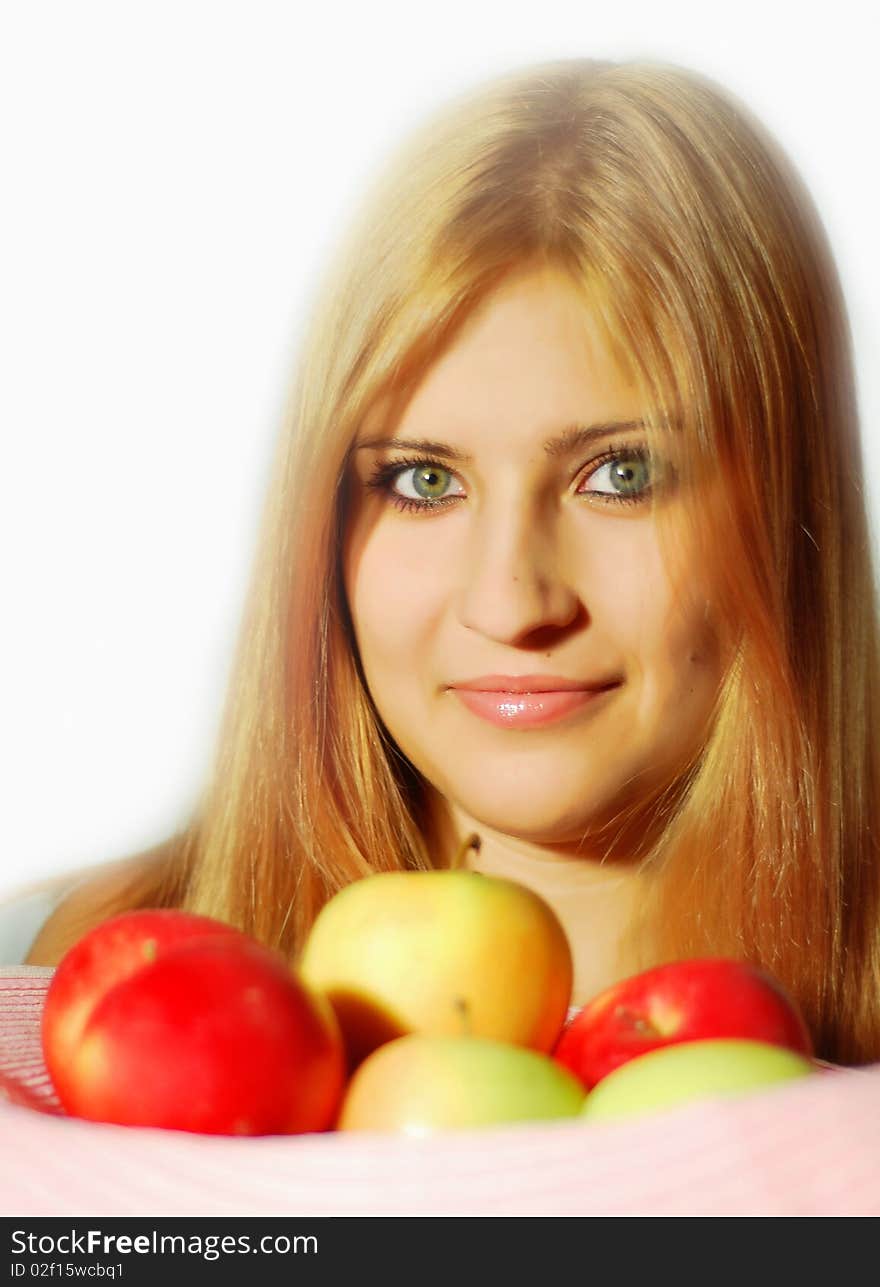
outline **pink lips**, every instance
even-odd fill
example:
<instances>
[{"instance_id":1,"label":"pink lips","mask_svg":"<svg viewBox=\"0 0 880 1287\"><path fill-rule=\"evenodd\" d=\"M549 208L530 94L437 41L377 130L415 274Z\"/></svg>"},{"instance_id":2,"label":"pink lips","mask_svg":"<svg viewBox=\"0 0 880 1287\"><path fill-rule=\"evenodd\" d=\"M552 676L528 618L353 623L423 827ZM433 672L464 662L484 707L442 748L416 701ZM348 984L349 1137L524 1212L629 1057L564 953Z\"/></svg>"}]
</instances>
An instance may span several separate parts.
<instances>
[{"instance_id":1,"label":"pink lips","mask_svg":"<svg viewBox=\"0 0 880 1287\"><path fill-rule=\"evenodd\" d=\"M619 679L588 683L557 676L537 675L502 676L484 676L452 685L463 705L473 713L498 726L520 729L542 726L558 720L593 703L620 683Z\"/></svg>"}]
</instances>

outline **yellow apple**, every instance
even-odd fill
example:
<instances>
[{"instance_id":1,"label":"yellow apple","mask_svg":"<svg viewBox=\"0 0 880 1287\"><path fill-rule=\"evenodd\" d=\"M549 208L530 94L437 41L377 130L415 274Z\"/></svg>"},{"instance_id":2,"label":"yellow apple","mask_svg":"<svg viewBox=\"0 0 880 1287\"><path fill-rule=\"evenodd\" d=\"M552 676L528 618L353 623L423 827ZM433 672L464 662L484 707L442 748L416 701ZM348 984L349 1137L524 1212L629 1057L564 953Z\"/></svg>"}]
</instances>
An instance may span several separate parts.
<instances>
[{"instance_id":1,"label":"yellow apple","mask_svg":"<svg viewBox=\"0 0 880 1287\"><path fill-rule=\"evenodd\" d=\"M550 1052L564 1024L572 988L572 955L566 935L553 910L538 895L518 883L465 870L378 873L348 885L324 905L313 925L298 966L308 985L327 994L339 1019L353 1067L382 1043L410 1033L488 1038Z\"/></svg>"},{"instance_id":2,"label":"yellow apple","mask_svg":"<svg viewBox=\"0 0 880 1287\"><path fill-rule=\"evenodd\" d=\"M690 1041L660 1047L631 1059L604 1077L587 1095L582 1114L591 1120L607 1120L640 1115L665 1109L697 1099L720 1095L729 1096L741 1094L812 1074L815 1066L808 1057L783 1047L759 1041L732 1038Z\"/></svg>"},{"instance_id":3,"label":"yellow apple","mask_svg":"<svg viewBox=\"0 0 880 1287\"><path fill-rule=\"evenodd\" d=\"M479 1038L408 1035L386 1044L369 1056L350 1080L337 1125L341 1131L392 1131L421 1136L437 1130L495 1125L503 1123L578 1116L586 1095L578 1079L546 1055L517 1046Z\"/></svg>"}]
</instances>

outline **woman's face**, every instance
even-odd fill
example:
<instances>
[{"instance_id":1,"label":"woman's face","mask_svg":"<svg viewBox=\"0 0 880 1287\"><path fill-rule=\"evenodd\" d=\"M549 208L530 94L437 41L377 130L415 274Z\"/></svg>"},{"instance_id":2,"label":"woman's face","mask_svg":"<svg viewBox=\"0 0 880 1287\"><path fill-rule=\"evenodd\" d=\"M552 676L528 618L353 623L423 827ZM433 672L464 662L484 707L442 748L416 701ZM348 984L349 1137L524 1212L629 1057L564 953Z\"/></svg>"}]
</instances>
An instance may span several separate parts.
<instances>
[{"instance_id":1,"label":"woman's face","mask_svg":"<svg viewBox=\"0 0 880 1287\"><path fill-rule=\"evenodd\" d=\"M676 430L661 461L649 462L637 389L614 364L573 286L556 270L538 268L511 276L468 321L453 346L432 366L396 424L366 423L353 452L344 558L344 583L366 682L378 712L398 746L436 791L477 823L538 844L578 844L627 805L673 780L704 736L722 672L708 604L711 592L702 551L692 547L682 524L676 570L665 567L648 497L649 484L672 525L686 503L674 472Z\"/></svg>"}]
</instances>

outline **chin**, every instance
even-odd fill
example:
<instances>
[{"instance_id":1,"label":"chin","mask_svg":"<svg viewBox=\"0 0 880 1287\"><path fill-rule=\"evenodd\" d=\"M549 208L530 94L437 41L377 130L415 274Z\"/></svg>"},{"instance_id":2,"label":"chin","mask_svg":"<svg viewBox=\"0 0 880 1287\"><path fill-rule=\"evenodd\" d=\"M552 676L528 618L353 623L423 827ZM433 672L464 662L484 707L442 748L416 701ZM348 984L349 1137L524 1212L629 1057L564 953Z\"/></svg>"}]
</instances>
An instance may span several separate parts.
<instances>
[{"instance_id":1,"label":"chin","mask_svg":"<svg viewBox=\"0 0 880 1287\"><path fill-rule=\"evenodd\" d=\"M548 845L579 844L587 839L596 826L596 818L608 811L601 809L601 802L588 800L582 795L575 801L554 799L553 794L534 789L526 796L521 792L497 792L488 797L482 793L477 797L472 791L443 790L443 794L452 799L471 818L478 830L481 825L498 833L530 843Z\"/></svg>"}]
</instances>

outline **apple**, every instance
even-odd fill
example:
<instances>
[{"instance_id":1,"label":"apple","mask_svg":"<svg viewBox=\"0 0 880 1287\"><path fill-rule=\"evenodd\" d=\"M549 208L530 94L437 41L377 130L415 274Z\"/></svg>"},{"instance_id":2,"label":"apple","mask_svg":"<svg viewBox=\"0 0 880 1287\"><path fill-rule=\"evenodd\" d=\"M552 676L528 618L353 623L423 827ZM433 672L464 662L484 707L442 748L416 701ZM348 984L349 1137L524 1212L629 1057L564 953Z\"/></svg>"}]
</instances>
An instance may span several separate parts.
<instances>
[{"instance_id":1,"label":"apple","mask_svg":"<svg viewBox=\"0 0 880 1287\"><path fill-rule=\"evenodd\" d=\"M441 1129L462 1128L577 1116L585 1102L581 1083L547 1055L523 1047L482 1038L409 1035L393 1040L371 1053L350 1079L337 1126L342 1131L392 1131L421 1136Z\"/></svg>"},{"instance_id":2,"label":"apple","mask_svg":"<svg viewBox=\"0 0 880 1287\"><path fill-rule=\"evenodd\" d=\"M61 1099L67 1092L72 1057L92 1010L108 989L180 945L198 940L243 942L250 941L243 933L216 919L172 909L146 909L120 913L101 922L77 941L63 957L53 975L46 994L42 1016L42 1042L46 1064Z\"/></svg>"},{"instance_id":3,"label":"apple","mask_svg":"<svg viewBox=\"0 0 880 1287\"><path fill-rule=\"evenodd\" d=\"M794 1001L773 976L747 961L722 958L679 960L655 967L616 983L591 1000L562 1032L553 1057L576 1074L588 1090L630 1059L660 1047L695 1040L729 1037L747 1038L782 1046L806 1055L813 1054L810 1033Z\"/></svg>"},{"instance_id":4,"label":"apple","mask_svg":"<svg viewBox=\"0 0 880 1287\"><path fill-rule=\"evenodd\" d=\"M279 953L218 922L181 913L148 911L115 917L92 930L61 961L49 987L43 1025L45 1059L63 1107L72 1115L98 1121L208 1133L250 1135L324 1130L333 1124L344 1088L346 1054L330 1003L307 987ZM109 945L119 945L117 975ZM66 1022L64 1001L68 1001L74 1013Z\"/></svg>"},{"instance_id":5,"label":"apple","mask_svg":"<svg viewBox=\"0 0 880 1287\"><path fill-rule=\"evenodd\" d=\"M581 1114L592 1121L611 1120L648 1114L701 1098L740 1094L814 1074L814 1068L810 1058L781 1046L745 1039L724 1038L682 1042L658 1048L633 1058L610 1073L587 1095Z\"/></svg>"},{"instance_id":6,"label":"apple","mask_svg":"<svg viewBox=\"0 0 880 1287\"><path fill-rule=\"evenodd\" d=\"M340 1021L352 1068L380 1044L411 1033L490 1038L550 1053L565 1021L572 989L572 957L567 937L553 910L537 894L515 882L458 868L423 872L385 872L365 877L345 887L326 903L314 921L299 964L305 981L328 996Z\"/></svg>"}]
</instances>

